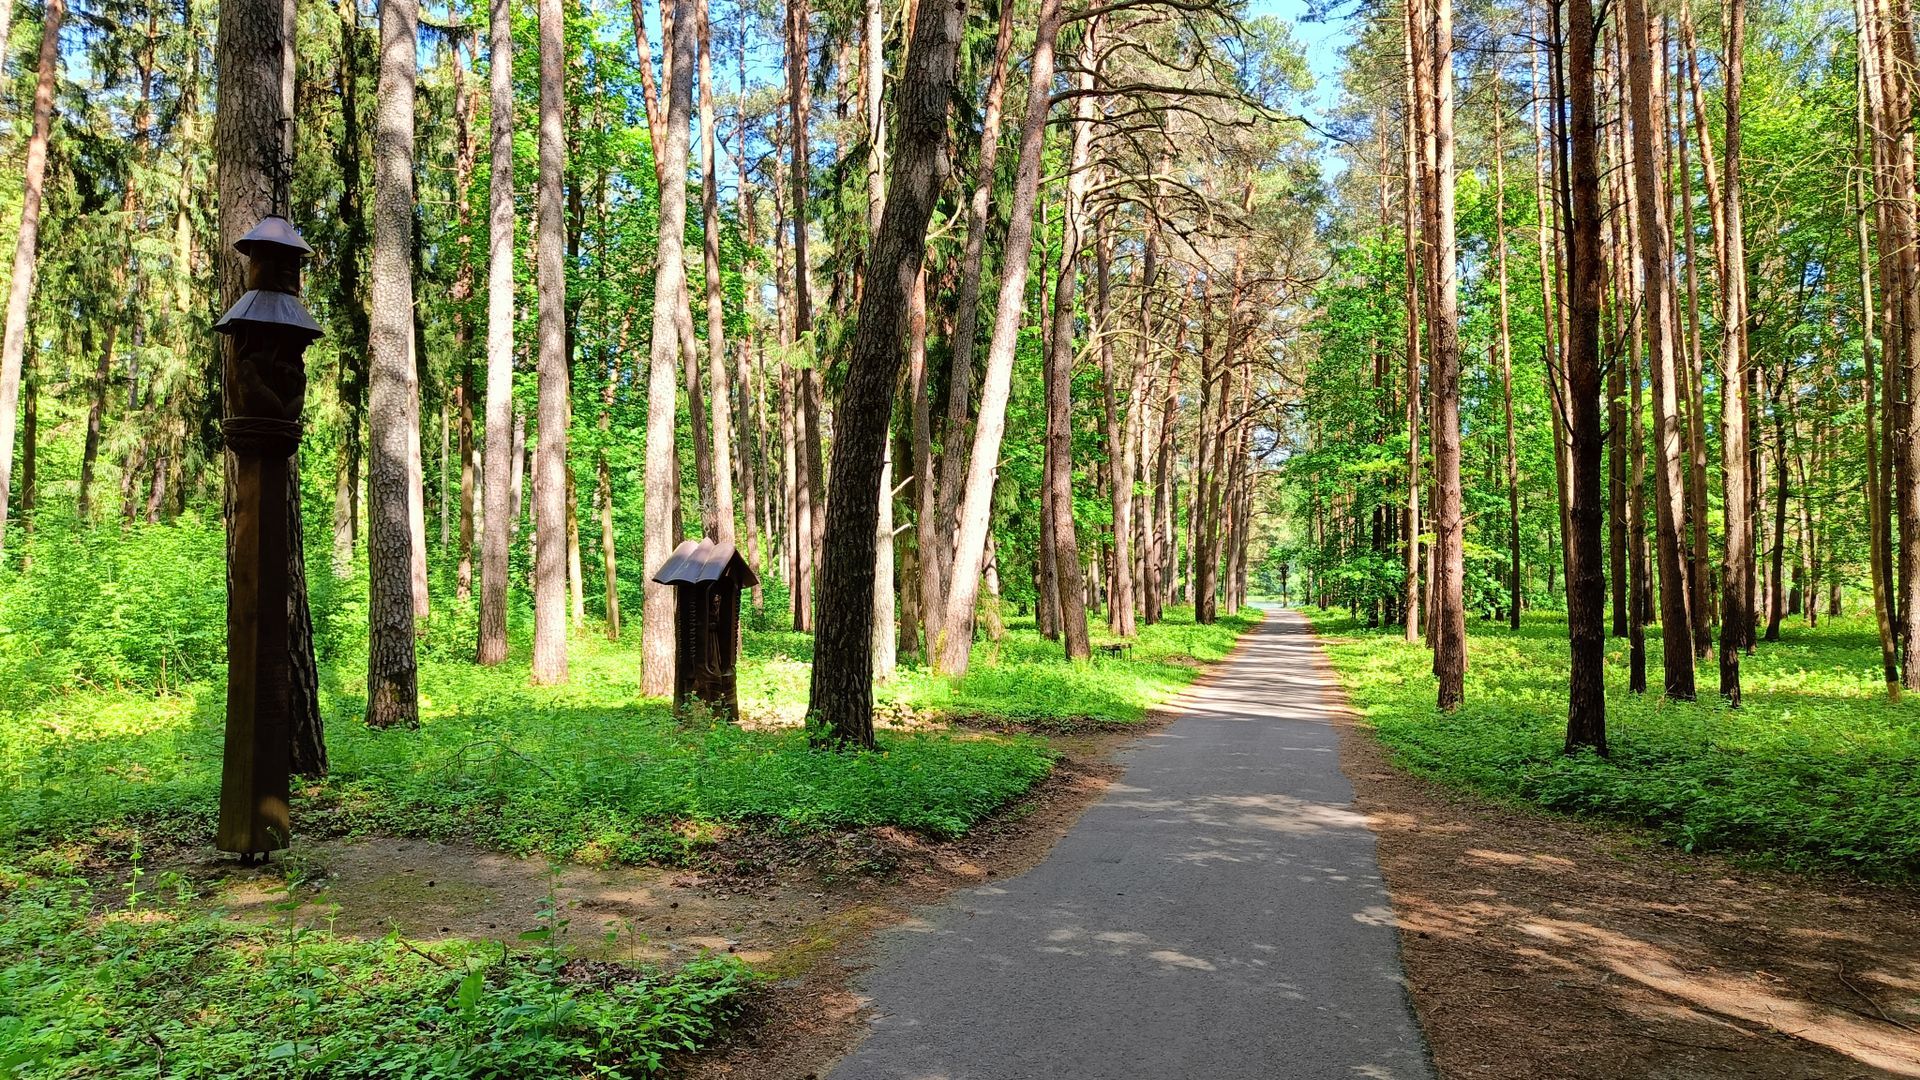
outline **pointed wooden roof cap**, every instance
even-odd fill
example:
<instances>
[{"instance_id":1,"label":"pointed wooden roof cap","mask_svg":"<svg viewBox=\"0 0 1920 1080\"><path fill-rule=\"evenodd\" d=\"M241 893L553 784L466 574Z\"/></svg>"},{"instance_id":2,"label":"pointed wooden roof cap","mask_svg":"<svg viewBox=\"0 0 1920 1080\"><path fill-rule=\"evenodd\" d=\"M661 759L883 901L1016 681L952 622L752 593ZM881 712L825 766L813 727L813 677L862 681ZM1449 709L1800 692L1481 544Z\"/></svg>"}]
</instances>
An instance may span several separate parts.
<instances>
[{"instance_id":1,"label":"pointed wooden roof cap","mask_svg":"<svg viewBox=\"0 0 1920 1080\"><path fill-rule=\"evenodd\" d=\"M741 587L750 587L758 583L758 575L730 542L716 542L708 538L684 540L653 576L653 582L671 585L708 583L725 580Z\"/></svg>"}]
</instances>

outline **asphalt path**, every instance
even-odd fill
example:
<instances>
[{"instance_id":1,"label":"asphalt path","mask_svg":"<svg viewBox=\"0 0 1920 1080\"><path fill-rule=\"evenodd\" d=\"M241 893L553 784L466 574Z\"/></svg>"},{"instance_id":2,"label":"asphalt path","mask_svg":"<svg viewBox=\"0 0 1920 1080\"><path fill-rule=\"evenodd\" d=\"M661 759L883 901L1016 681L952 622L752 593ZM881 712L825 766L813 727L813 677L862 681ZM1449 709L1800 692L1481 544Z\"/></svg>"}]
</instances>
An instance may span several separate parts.
<instances>
[{"instance_id":1,"label":"asphalt path","mask_svg":"<svg viewBox=\"0 0 1920 1080\"><path fill-rule=\"evenodd\" d=\"M1124 774L1038 865L1019 877L959 892L883 937L860 984L874 1017L868 1039L830 1074L833 1080L1116 1080L1123 1078L1218 1080L1417 1080L1434 1074L1406 993L1396 932L1366 819L1354 811L1329 715L1334 693L1304 619L1275 609L1221 668L1177 704L1178 718L1123 753Z\"/></svg>"}]
</instances>

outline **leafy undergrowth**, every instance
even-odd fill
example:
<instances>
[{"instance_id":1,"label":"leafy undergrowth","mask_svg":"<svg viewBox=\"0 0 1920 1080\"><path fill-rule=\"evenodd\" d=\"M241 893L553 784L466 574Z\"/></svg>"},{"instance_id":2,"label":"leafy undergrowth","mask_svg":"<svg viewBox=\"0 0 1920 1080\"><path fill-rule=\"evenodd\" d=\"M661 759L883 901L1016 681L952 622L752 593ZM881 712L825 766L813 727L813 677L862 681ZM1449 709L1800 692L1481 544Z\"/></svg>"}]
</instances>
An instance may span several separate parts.
<instances>
[{"instance_id":1,"label":"leafy undergrowth","mask_svg":"<svg viewBox=\"0 0 1920 1080\"><path fill-rule=\"evenodd\" d=\"M376 732L361 724L363 658L348 654L322 664L322 694L332 772L324 781L295 785L296 828L308 836L380 834L465 839L518 854L540 853L587 862L679 863L733 825L811 828L892 825L941 836L957 835L1049 773L1053 754L1040 738L940 731L882 732L876 755L814 752L799 730L751 730L675 717L663 701L641 696L638 631L616 644L590 633L574 637L567 685L531 687L523 648L504 666L477 669L461 647L422 649L420 729ZM94 837L121 848L135 826L152 842L204 843L217 805L224 702L223 684L205 679L163 694L137 688L83 687L11 701L0 690L0 852L28 852L60 839ZM958 684L909 665L881 691L881 699L936 715L993 717L1036 732L1136 722L1227 651L1257 613L1196 627L1189 613L1173 612L1166 623L1142 630L1131 657L1072 664L1025 622L998 642L981 642L969 675ZM747 631L741 674L742 708L804 710L811 640L791 632Z\"/></svg>"},{"instance_id":2,"label":"leafy undergrowth","mask_svg":"<svg viewBox=\"0 0 1920 1080\"><path fill-rule=\"evenodd\" d=\"M197 1078L283 1077L432 1078L654 1075L673 1054L701 1049L743 1006L754 976L731 958L704 957L671 972L570 959L557 934L565 924L549 911L532 951L510 951L501 943L457 942L414 944L393 936L370 942L297 927L241 924L196 911L179 892L160 902L137 893L123 908L102 913L90 888L78 879L0 870L0 1074L36 1080L82 1076Z\"/></svg>"},{"instance_id":3,"label":"leafy undergrowth","mask_svg":"<svg viewBox=\"0 0 1920 1080\"><path fill-rule=\"evenodd\" d=\"M1015 620L1006 639L976 645L972 668L958 685L920 669L903 671L883 693L884 698L905 701L952 716L986 721L986 726L1011 725L1045 733L1120 728L1143 721L1153 708L1168 701L1196 678L1204 666L1226 658L1242 633L1259 622L1261 613L1251 607L1207 625L1196 624L1190 609L1169 609L1161 623L1139 626L1129 653L1116 657L1098 651L1101 645L1120 641L1095 629L1095 658L1081 665L1060 662L1060 645L1033 632L1031 619Z\"/></svg>"},{"instance_id":4,"label":"leafy undergrowth","mask_svg":"<svg viewBox=\"0 0 1920 1080\"><path fill-rule=\"evenodd\" d=\"M1402 642L1398 629L1370 630L1341 612L1308 610L1352 699L1402 764L1417 773L1566 812L1597 815L1647 825L1686 851L1725 850L1796 868L1841 867L1874 879L1920 879L1920 700L1888 703L1880 677L1878 642L1871 621L1842 618L1811 629L1792 621L1780 643L1762 643L1743 663L1743 707L1731 710L1716 694L1716 669L1699 664L1699 702L1666 702L1657 691L1661 663L1657 629L1648 634L1653 694L1627 692L1626 643L1609 641L1607 692L1610 757L1564 754L1568 653L1564 616L1531 613L1517 632L1489 623L1471 623L1465 704L1451 716L1438 714L1428 652Z\"/></svg>"}]
</instances>

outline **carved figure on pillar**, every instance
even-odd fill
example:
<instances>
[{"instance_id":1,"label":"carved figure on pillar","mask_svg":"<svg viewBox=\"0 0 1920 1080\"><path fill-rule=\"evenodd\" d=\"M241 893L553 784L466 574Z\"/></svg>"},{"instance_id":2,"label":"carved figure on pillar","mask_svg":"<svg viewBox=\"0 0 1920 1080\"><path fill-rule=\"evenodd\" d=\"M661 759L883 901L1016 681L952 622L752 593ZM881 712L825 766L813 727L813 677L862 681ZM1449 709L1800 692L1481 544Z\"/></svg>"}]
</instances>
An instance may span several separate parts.
<instances>
[{"instance_id":1,"label":"carved figure on pillar","mask_svg":"<svg viewBox=\"0 0 1920 1080\"><path fill-rule=\"evenodd\" d=\"M247 861L287 846L291 830L289 799L290 775L291 679L287 637L289 596L288 469L300 442L306 382L304 351L322 332L300 299L300 260L312 251L286 218L271 214L234 245L247 259L247 291L213 328L229 339L223 382L225 443L235 456L230 479L227 721L217 846Z\"/></svg>"}]
</instances>

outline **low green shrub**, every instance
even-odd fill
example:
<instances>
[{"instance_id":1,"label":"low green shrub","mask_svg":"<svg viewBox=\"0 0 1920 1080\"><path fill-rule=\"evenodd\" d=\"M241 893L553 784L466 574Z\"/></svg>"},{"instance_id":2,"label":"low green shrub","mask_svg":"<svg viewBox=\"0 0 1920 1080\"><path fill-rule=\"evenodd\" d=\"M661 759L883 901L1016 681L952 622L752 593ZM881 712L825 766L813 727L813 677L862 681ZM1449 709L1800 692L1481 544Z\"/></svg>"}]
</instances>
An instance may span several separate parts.
<instances>
[{"instance_id":1,"label":"low green shrub","mask_svg":"<svg viewBox=\"0 0 1920 1080\"><path fill-rule=\"evenodd\" d=\"M1763 643L1743 663L1743 706L1732 710L1715 693L1714 671L1701 671L1699 702L1686 703L1627 692L1625 641L1609 642L1607 692L1610 757L1564 754L1568 656L1564 615L1529 615L1518 632L1490 623L1471 623L1465 703L1451 715L1437 712L1428 652L1401 640L1398 630L1371 630L1340 613L1309 610L1348 692L1399 762L1420 774L1570 813L1596 815L1646 825L1683 850L1727 850L1794 867L1842 867L1876 879L1920 878L1920 703L1912 696L1897 704L1886 701L1874 626L1862 618L1830 621L1817 628L1790 625L1779 643ZM1649 633L1649 669L1656 681L1662 666L1657 633Z\"/></svg>"}]
</instances>

